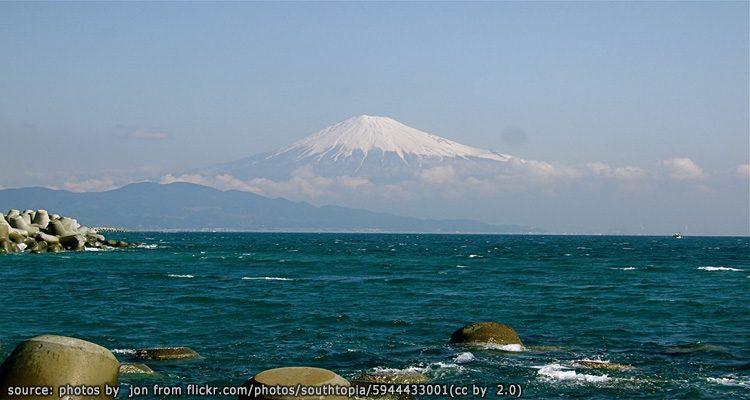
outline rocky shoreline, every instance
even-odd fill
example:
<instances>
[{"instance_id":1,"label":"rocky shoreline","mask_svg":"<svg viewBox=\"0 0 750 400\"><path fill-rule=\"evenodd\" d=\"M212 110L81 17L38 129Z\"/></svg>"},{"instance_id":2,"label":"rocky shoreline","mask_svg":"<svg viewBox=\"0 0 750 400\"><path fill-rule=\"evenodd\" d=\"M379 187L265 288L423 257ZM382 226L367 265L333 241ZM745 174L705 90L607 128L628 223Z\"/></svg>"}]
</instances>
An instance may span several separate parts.
<instances>
[{"instance_id":1,"label":"rocky shoreline","mask_svg":"<svg viewBox=\"0 0 750 400\"><path fill-rule=\"evenodd\" d=\"M74 218L52 214L43 209L35 210L27 209L22 212L16 209L10 209L7 214L0 213L0 253L15 253L24 252L37 253L69 251L82 251L87 249L136 248L140 243L131 243L123 241L107 240L98 229L83 226ZM110 232L119 231L111 228Z\"/></svg>"}]
</instances>

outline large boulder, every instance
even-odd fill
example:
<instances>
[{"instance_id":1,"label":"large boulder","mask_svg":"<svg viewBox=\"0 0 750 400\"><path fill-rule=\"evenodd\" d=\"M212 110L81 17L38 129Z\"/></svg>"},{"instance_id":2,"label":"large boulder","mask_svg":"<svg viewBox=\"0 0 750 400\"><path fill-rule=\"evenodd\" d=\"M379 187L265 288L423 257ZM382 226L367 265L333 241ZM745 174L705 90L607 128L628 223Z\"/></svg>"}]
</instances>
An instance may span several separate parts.
<instances>
[{"instance_id":1,"label":"large boulder","mask_svg":"<svg viewBox=\"0 0 750 400\"><path fill-rule=\"evenodd\" d=\"M19 344L0 366L0 397L31 400L52 399L79 400L112 399L113 395L107 396L106 387L117 387L119 363L113 354L105 348L96 344L75 338L52 335L42 335L27 340ZM9 388L52 388L52 395L42 395L38 393L23 397L14 395L7 397ZM67 396L59 391L69 390Z\"/></svg>"},{"instance_id":2,"label":"large boulder","mask_svg":"<svg viewBox=\"0 0 750 400\"><path fill-rule=\"evenodd\" d=\"M276 387L295 387L299 385L307 387L321 387L321 391L323 386L336 386L349 387L350 383L344 378L332 371L324 369L312 367L282 367L263 371L245 383L244 387L253 388L262 392L257 395L253 395L245 397L240 395L239 400L349 400L349 396L334 396L330 395L324 396L313 396L275 395L270 392Z\"/></svg>"},{"instance_id":3,"label":"large boulder","mask_svg":"<svg viewBox=\"0 0 750 400\"><path fill-rule=\"evenodd\" d=\"M495 322L480 322L467 325L459 329L452 334L450 339L451 343L476 343L485 344L508 345L522 345L521 341L514 329L506 325Z\"/></svg>"}]
</instances>

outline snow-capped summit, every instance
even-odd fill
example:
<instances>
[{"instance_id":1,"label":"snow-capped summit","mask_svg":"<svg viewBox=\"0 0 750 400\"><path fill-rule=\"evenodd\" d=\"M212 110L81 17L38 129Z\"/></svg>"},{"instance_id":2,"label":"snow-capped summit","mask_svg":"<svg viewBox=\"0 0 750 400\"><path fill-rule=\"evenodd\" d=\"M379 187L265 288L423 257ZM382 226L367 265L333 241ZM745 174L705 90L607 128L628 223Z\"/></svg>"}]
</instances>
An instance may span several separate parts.
<instances>
[{"instance_id":1,"label":"snow-capped summit","mask_svg":"<svg viewBox=\"0 0 750 400\"><path fill-rule=\"evenodd\" d=\"M414 178L427 169L442 166L473 168L482 165L499 165L516 159L512 156L469 146L409 127L388 117L362 115L353 117L324 129L275 152L257 155L197 172L208 176L229 175L241 179L263 178L278 181L289 179L297 171L308 171L319 177L334 177L347 176L367 178L372 181L387 182Z\"/></svg>"},{"instance_id":2,"label":"snow-capped summit","mask_svg":"<svg viewBox=\"0 0 750 400\"><path fill-rule=\"evenodd\" d=\"M296 153L298 159L313 157L319 160L326 158L336 161L354 156L365 158L372 152L385 153L394 153L404 162L408 155L420 157L459 158L475 157L500 161L508 161L510 156L468 146L412 128L388 117L361 115L346 120L324 129L293 144L275 153L272 157L291 152Z\"/></svg>"}]
</instances>

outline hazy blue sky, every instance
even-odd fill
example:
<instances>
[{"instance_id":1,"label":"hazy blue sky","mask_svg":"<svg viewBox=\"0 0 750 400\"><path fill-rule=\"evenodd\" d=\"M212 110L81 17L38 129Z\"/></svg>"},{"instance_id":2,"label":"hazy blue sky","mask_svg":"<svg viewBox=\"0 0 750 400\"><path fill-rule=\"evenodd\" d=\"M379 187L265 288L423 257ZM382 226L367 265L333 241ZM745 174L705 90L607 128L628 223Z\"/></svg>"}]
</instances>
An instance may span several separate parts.
<instances>
[{"instance_id":1,"label":"hazy blue sky","mask_svg":"<svg viewBox=\"0 0 750 400\"><path fill-rule=\"evenodd\" d=\"M750 160L749 2L355 3L2 3L0 9L0 135L3 145L1 187L43 185L81 189L101 189L270 151L356 114L386 115L413 127L478 147L588 170L595 161L612 168L631 166L652 175L681 176L680 195L691 194L689 184L715 198L730 197L733 205L720 216L735 223L727 232L741 232L748 224L746 166Z\"/></svg>"}]
</instances>

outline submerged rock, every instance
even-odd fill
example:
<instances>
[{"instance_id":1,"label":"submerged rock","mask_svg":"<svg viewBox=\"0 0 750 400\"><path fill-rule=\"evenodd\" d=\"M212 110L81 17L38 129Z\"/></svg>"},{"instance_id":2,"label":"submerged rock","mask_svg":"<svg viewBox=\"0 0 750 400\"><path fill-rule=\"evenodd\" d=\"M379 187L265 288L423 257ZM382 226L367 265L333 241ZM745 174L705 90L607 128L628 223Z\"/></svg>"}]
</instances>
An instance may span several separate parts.
<instances>
[{"instance_id":1,"label":"submerged rock","mask_svg":"<svg viewBox=\"0 0 750 400\"><path fill-rule=\"evenodd\" d=\"M519 337L513 328L506 325L495 322L481 322L469 324L463 327L454 332L451 336L450 343L481 343L503 345L523 345Z\"/></svg>"},{"instance_id":2,"label":"submerged rock","mask_svg":"<svg viewBox=\"0 0 750 400\"><path fill-rule=\"evenodd\" d=\"M363 374L352 380L351 385L359 387L365 387L373 385L407 385L423 383L429 381L429 378L423 374L415 372L398 372L394 373L369 373ZM367 397L368 400L410 400L414 398L411 394L405 393L394 393Z\"/></svg>"},{"instance_id":3,"label":"submerged rock","mask_svg":"<svg viewBox=\"0 0 750 400\"><path fill-rule=\"evenodd\" d=\"M28 388L33 387L52 388L53 396L36 394L29 396L13 396L9 398L38 399L62 398L68 400L112 399L112 396L106 396L105 385L115 388L118 384L119 363L112 353L105 348L96 344L75 338L52 335L42 335L27 340L19 344L0 366L0 397L6 398L9 388ZM58 396L59 390L72 390L76 386L81 392Z\"/></svg>"},{"instance_id":4,"label":"submerged rock","mask_svg":"<svg viewBox=\"0 0 750 400\"><path fill-rule=\"evenodd\" d=\"M592 369L596 369L615 370L619 371L623 370L634 369L631 365L612 363L608 361L596 360L576 360L575 364L582 367Z\"/></svg>"},{"instance_id":5,"label":"submerged rock","mask_svg":"<svg viewBox=\"0 0 750 400\"><path fill-rule=\"evenodd\" d=\"M156 348L147 348L135 350L134 357L139 359L162 360L183 360L200 358L199 354L193 350L187 347L158 347Z\"/></svg>"},{"instance_id":6,"label":"submerged rock","mask_svg":"<svg viewBox=\"0 0 750 400\"><path fill-rule=\"evenodd\" d=\"M119 367L119 374L137 374L152 375L155 373L151 368L144 364L140 363L121 363Z\"/></svg>"},{"instance_id":7,"label":"submerged rock","mask_svg":"<svg viewBox=\"0 0 750 400\"><path fill-rule=\"evenodd\" d=\"M295 386L299 385L311 387L332 386L338 386L349 387L350 383L344 378L332 371L324 369L312 367L285 367L267 370L257 374L257 375L243 384L244 387L250 387L262 389L263 386L270 388L276 386ZM239 397L240 400L339 400L349 400L348 396L308 396L300 397L280 395L281 396L273 396L266 394L262 394L258 396Z\"/></svg>"}]
</instances>

